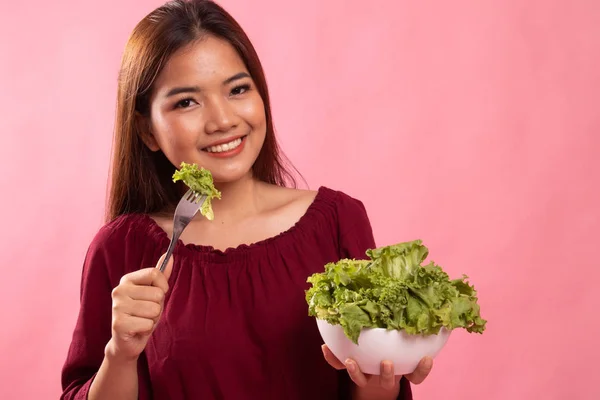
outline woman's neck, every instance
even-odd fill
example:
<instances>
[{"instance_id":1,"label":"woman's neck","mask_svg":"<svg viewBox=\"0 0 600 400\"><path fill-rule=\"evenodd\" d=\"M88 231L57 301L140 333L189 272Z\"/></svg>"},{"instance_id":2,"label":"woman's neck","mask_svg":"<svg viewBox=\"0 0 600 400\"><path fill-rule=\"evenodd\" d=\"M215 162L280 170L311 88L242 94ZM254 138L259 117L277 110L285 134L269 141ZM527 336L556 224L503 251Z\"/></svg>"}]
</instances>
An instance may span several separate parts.
<instances>
[{"instance_id":1,"label":"woman's neck","mask_svg":"<svg viewBox=\"0 0 600 400\"><path fill-rule=\"evenodd\" d=\"M212 204L216 220L222 220L239 219L260 212L261 199L265 183L256 180L250 174L245 177L235 182L223 183L215 183L215 185L221 193L221 199L213 199Z\"/></svg>"}]
</instances>

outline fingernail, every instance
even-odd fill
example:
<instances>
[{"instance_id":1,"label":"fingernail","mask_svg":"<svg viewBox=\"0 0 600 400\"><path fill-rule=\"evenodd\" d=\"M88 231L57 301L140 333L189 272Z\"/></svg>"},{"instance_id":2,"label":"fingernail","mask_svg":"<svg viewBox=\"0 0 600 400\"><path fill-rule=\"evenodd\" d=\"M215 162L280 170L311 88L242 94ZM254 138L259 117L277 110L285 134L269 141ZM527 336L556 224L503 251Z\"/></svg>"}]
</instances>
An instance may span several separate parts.
<instances>
[{"instance_id":1,"label":"fingernail","mask_svg":"<svg viewBox=\"0 0 600 400\"><path fill-rule=\"evenodd\" d=\"M355 370L355 366L353 362L349 360L346 360L345 365L349 372L354 372Z\"/></svg>"},{"instance_id":2,"label":"fingernail","mask_svg":"<svg viewBox=\"0 0 600 400\"><path fill-rule=\"evenodd\" d=\"M392 367L390 363L386 362L383 365L384 373L388 375L391 374L392 374Z\"/></svg>"},{"instance_id":3,"label":"fingernail","mask_svg":"<svg viewBox=\"0 0 600 400\"><path fill-rule=\"evenodd\" d=\"M427 357L424 363L425 368L432 368L433 364L433 359L432 359L428 357L428 359Z\"/></svg>"}]
</instances>

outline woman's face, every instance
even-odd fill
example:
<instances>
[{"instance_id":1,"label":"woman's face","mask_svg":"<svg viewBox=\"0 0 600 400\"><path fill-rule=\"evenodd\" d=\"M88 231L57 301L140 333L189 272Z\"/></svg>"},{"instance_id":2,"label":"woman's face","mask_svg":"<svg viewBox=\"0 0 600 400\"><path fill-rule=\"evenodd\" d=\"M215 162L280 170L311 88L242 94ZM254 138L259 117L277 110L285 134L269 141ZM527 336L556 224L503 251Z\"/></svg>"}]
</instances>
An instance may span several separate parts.
<instances>
[{"instance_id":1,"label":"woman's face","mask_svg":"<svg viewBox=\"0 0 600 400\"><path fill-rule=\"evenodd\" d=\"M155 151L160 149L175 166L179 166L181 162L194 163L211 171L216 182L224 183L236 181L248 175L262 147L266 133L266 119L263 101L248 71L239 55L227 41L211 36L207 36L174 53L156 79L150 102L150 131L145 140L149 148Z\"/></svg>"}]
</instances>

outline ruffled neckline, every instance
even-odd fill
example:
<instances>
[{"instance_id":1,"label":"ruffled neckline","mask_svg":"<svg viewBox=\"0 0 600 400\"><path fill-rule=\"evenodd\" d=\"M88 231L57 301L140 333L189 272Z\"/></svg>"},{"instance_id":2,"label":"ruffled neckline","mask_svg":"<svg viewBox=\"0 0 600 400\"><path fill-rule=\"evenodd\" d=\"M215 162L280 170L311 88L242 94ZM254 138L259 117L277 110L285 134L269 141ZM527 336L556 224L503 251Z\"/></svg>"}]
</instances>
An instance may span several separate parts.
<instances>
[{"instance_id":1,"label":"ruffled neckline","mask_svg":"<svg viewBox=\"0 0 600 400\"><path fill-rule=\"evenodd\" d=\"M311 223L311 216L321 208L325 204L332 200L335 193L334 191L323 186L320 186L315 197L303 215L289 228L274 236L249 244L241 244L235 247L230 247L224 250L214 248L213 246L190 243L184 243L180 238L175 248L175 252L183 251L200 253L219 257L239 255L244 255L249 252L267 247L287 237L291 237ZM170 238L165 230L159 226L153 218L146 214L140 214L141 220L147 227L147 234L166 245L170 242Z\"/></svg>"}]
</instances>

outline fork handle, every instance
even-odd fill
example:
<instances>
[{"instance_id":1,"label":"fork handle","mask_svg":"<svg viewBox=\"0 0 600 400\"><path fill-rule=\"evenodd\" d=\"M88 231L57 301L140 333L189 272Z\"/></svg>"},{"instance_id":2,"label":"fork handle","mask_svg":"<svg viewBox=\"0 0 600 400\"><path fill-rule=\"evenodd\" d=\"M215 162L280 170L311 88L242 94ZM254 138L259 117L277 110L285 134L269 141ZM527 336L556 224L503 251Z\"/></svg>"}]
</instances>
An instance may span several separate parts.
<instances>
[{"instance_id":1,"label":"fork handle","mask_svg":"<svg viewBox=\"0 0 600 400\"><path fill-rule=\"evenodd\" d=\"M166 255L164 259L159 268L162 273L165 269L176 245L178 241L181 234L181 230L175 229L174 228L173 236L168 247Z\"/></svg>"}]
</instances>

